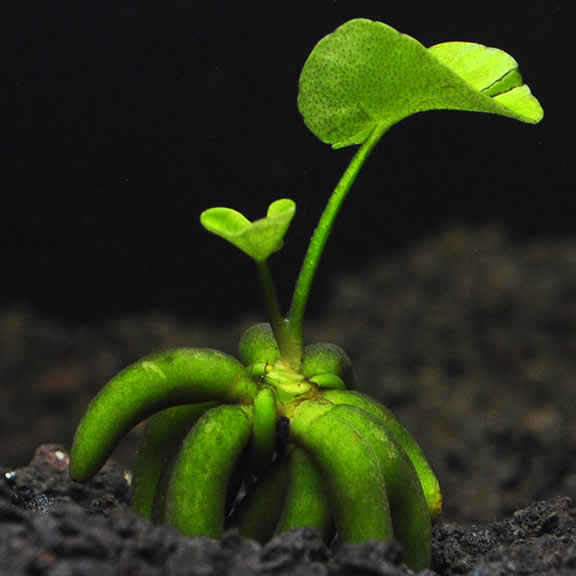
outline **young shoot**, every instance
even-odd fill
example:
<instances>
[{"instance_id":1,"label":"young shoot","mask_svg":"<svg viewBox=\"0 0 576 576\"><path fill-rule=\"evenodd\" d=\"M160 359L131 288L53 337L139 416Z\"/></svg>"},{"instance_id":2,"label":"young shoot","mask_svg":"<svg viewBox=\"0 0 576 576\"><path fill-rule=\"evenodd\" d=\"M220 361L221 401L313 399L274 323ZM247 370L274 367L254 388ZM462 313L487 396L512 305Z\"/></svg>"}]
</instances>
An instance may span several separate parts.
<instances>
[{"instance_id":1,"label":"young shoot","mask_svg":"<svg viewBox=\"0 0 576 576\"><path fill-rule=\"evenodd\" d=\"M335 148L356 145L360 146L330 197L312 238L301 268L287 314L282 317L266 262L269 255L281 247L281 240L294 213L294 203L287 209L287 199L279 201L285 209L280 223L269 209L268 216L252 225L239 213L223 208L212 208L202 213L201 222L205 228L235 244L256 261L271 322L283 358L295 369L299 368L303 350L303 328L304 316L312 285L326 244L345 198L368 157L383 135L399 121L418 112L445 109L491 113L530 123L537 123L543 118L543 110L520 75L517 62L504 51L469 42L447 42L426 48L415 39L383 23L356 18L344 24L317 44L304 65L299 82L298 106L306 125L319 139ZM250 234L250 251L237 243L239 231ZM270 232L276 221L276 235ZM218 217L218 226L212 225Z\"/></svg>"}]
</instances>

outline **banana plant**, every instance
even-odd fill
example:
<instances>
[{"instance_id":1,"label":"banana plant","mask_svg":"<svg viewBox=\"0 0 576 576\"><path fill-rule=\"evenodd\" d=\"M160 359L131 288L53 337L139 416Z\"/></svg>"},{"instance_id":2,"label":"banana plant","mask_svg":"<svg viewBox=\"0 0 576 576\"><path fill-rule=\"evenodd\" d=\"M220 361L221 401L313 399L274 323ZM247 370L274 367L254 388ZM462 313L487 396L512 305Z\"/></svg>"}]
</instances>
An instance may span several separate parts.
<instances>
[{"instance_id":1,"label":"banana plant","mask_svg":"<svg viewBox=\"0 0 576 576\"><path fill-rule=\"evenodd\" d=\"M540 122L543 109L523 82L515 59L500 50L466 42L450 42L427 47L383 23L355 18L318 42L304 65L299 82L298 107L308 128L321 140L335 147L360 146L328 201L311 240L286 315L281 311L267 260L279 250L295 212L295 202L285 198L272 202L265 217L253 222L231 208L215 207L201 213L202 226L233 244L255 261L269 321L248 328L239 341L238 358L207 348L179 348L146 356L114 377L92 401L78 427L71 451L70 476L78 482L88 481L106 462L114 448L133 426L147 419L133 476L132 503L136 510L156 522L173 524L185 535L218 538L228 527L237 527L242 533L261 542L296 527L314 526L327 542L396 538L402 544L407 564L416 571L429 565L431 552L431 525L441 512L442 500L438 480L418 445L400 421L382 404L356 390L351 360L343 349L331 343L303 343L303 320L311 288L328 237L348 191L372 150L389 128L410 114L433 109L455 109L497 114L528 123Z\"/></svg>"}]
</instances>

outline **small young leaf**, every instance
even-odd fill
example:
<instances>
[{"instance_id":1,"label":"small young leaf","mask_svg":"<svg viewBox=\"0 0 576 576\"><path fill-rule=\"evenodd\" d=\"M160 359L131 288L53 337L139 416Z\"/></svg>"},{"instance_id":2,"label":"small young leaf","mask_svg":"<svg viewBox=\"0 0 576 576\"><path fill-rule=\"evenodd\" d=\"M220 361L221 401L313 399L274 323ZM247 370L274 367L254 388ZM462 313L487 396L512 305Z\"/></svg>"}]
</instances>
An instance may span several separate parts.
<instances>
[{"instance_id":1,"label":"small young leaf","mask_svg":"<svg viewBox=\"0 0 576 576\"><path fill-rule=\"evenodd\" d=\"M435 109L455 109L498 114L535 124L542 118L543 112L538 102L523 83L515 60L504 52L475 44L456 42L441 44L427 49L415 39L399 32L384 23L356 18L346 23L320 41L307 59L301 74L298 101L300 111L307 125L316 136L336 148L363 143L378 126L383 132L402 119L415 113Z\"/></svg>"},{"instance_id":2,"label":"small young leaf","mask_svg":"<svg viewBox=\"0 0 576 576\"><path fill-rule=\"evenodd\" d=\"M273 253L279 251L282 247L284 238L295 212L295 203L289 199L281 199L274 202L268 207L267 217L251 222L240 213L233 209L222 207L211 208L201 213L201 224L207 230L223 238L233 244L257 262L263 262Z\"/></svg>"}]
</instances>

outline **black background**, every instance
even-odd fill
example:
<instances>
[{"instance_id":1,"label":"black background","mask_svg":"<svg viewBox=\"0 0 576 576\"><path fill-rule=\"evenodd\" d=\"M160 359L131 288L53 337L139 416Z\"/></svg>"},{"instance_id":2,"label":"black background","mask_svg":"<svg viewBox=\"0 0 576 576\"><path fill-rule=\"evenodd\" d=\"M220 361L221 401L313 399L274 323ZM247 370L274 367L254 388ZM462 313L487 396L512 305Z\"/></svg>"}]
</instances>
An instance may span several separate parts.
<instances>
[{"instance_id":1,"label":"black background","mask_svg":"<svg viewBox=\"0 0 576 576\"><path fill-rule=\"evenodd\" d=\"M303 62L317 40L347 20L358 16L381 20L429 45L450 40L474 41L504 49L519 61L523 76L545 109L545 120L536 127L497 117L453 112L432 112L412 117L392 129L375 152L346 205L325 258L312 304L317 309L336 269L358 267L383 254L393 252L452 222L503 222L515 236L545 236L574 234L575 35L572 0L509 1L497 2L346 0L239 1L220 0L203 4L195 0L36 1L4 0L1 5L1 117L0 305L19 304L76 321L153 308L173 311L181 316L225 318L258 304L257 284L251 262L232 247L202 230L197 222L200 211L214 205L229 205L256 219L274 198L292 197L299 209L283 252L270 260L285 302L292 287L305 247L324 203L354 150L333 151L307 131L296 110L297 79Z\"/></svg>"}]
</instances>

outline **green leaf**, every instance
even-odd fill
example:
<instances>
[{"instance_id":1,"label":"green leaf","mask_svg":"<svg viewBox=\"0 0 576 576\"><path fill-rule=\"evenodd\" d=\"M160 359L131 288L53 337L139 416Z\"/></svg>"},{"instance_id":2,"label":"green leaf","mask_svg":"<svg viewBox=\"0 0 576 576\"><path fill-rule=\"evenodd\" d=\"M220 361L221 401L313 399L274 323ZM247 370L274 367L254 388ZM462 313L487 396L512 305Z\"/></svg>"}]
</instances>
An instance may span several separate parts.
<instances>
[{"instance_id":1,"label":"green leaf","mask_svg":"<svg viewBox=\"0 0 576 576\"><path fill-rule=\"evenodd\" d=\"M320 41L307 59L301 74L298 101L300 111L307 125L316 136L337 148L363 143L377 127L383 132L407 116L427 110L440 109L464 110L497 114L530 123L538 123L543 115L542 109L520 77L516 61L503 51L472 43L450 42L426 48L412 37L400 33L384 23L356 18L346 23Z\"/></svg>"},{"instance_id":2,"label":"green leaf","mask_svg":"<svg viewBox=\"0 0 576 576\"><path fill-rule=\"evenodd\" d=\"M237 211L229 208L221 207L210 208L201 214L201 224L207 230L223 238L233 244L257 262L263 262L273 253L279 251L283 245L283 239L295 213L296 205L291 199L281 199L274 202L269 206L266 217L252 222Z\"/></svg>"}]
</instances>

